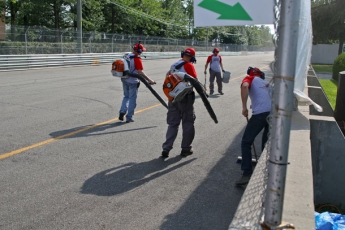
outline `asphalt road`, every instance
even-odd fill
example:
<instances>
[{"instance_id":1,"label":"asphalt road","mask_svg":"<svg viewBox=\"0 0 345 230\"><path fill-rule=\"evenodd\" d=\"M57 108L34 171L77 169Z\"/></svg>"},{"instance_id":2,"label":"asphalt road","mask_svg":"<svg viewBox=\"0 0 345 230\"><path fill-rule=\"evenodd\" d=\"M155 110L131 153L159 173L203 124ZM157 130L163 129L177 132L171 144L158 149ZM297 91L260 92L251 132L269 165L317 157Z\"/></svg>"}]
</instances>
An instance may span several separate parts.
<instances>
[{"instance_id":1,"label":"asphalt road","mask_svg":"<svg viewBox=\"0 0 345 230\"><path fill-rule=\"evenodd\" d=\"M230 82L224 85L224 95L214 94L208 98L218 118L218 125L212 120L199 97L195 102L196 120L196 135L193 144L194 154L185 158L180 158L181 131L169 156L166 160L161 159L161 146L165 139L166 125L166 108L161 105L143 84L140 85L135 117L135 122L127 124L117 119L122 97L122 88L120 80L110 76L110 65L76 67L7 72L0 72L0 120L1 124L0 143L0 229L113 229L130 230L134 229L195 230L227 230L245 189L234 186L234 182L241 175L240 165L235 162L240 154L240 140L247 120L241 115L240 90L239 86L248 66L255 66L267 71L265 76L270 77L269 65L273 58L273 53L242 56L233 56L223 57L224 68L232 72ZM153 87L165 99L162 88L165 73L176 59L143 60L146 73L158 83ZM200 81L204 83L204 65L207 57L200 57L196 65ZM258 139L256 149L261 148Z\"/></svg>"}]
</instances>

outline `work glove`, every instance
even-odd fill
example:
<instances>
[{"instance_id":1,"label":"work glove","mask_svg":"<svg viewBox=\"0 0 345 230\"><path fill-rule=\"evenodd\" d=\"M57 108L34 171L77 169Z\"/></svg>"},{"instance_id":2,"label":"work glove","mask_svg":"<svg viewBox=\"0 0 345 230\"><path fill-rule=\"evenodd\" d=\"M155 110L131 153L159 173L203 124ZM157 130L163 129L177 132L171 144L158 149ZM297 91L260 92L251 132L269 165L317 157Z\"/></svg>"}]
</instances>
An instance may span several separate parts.
<instances>
[{"instance_id":1,"label":"work glove","mask_svg":"<svg viewBox=\"0 0 345 230\"><path fill-rule=\"evenodd\" d=\"M208 74L207 73L205 69L204 74Z\"/></svg>"}]
</instances>

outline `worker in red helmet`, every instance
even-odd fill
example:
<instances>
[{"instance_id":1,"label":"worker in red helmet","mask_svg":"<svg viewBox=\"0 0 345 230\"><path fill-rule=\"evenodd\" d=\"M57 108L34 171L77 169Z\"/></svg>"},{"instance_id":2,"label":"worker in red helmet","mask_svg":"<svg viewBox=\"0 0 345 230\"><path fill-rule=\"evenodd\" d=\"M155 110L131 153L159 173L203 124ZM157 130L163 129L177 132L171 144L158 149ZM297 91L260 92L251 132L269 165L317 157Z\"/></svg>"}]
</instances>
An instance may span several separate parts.
<instances>
[{"instance_id":1,"label":"worker in red helmet","mask_svg":"<svg viewBox=\"0 0 345 230\"><path fill-rule=\"evenodd\" d=\"M236 186L244 185L248 183L253 172L251 148L257 135L263 130L261 145L261 150L263 151L268 140L269 125L267 120L271 110L272 104L272 86L265 80L265 74L258 68L249 67L247 70L247 76L242 81L240 88L241 88L242 114L246 118L248 122L242 137L241 144L241 153L242 157L241 168L243 172L240 178L236 182ZM252 115L248 121L248 110L247 106L248 98L250 98L251 102L250 108L252 109Z\"/></svg>"},{"instance_id":2,"label":"worker in red helmet","mask_svg":"<svg viewBox=\"0 0 345 230\"><path fill-rule=\"evenodd\" d=\"M219 50L218 48L214 48L212 52L213 54L209 56L208 57L206 62L204 74L205 74L205 77L207 73L206 71L209 63L210 65L209 71L210 75L209 82L210 82L209 86L210 90L210 94L211 96L214 92L214 83L215 77L218 86L218 90L219 94L223 95L224 94L222 90L222 82L221 71L224 72L225 72L222 62L222 58L219 54Z\"/></svg>"},{"instance_id":3,"label":"worker in red helmet","mask_svg":"<svg viewBox=\"0 0 345 230\"><path fill-rule=\"evenodd\" d=\"M136 103L140 81L135 77L130 77L121 79L122 83L124 96L122 102L119 113L119 120L123 121L126 115L126 123L134 122L133 115L134 117L134 111L136 107L137 103ZM126 55L130 62L130 72L136 74L143 76L149 83L151 85L155 84L155 81L150 78L144 73L143 69L144 69L142 61L139 56L147 49L139 42L133 46L133 52Z\"/></svg>"},{"instance_id":4,"label":"worker in red helmet","mask_svg":"<svg viewBox=\"0 0 345 230\"><path fill-rule=\"evenodd\" d=\"M193 154L192 143L194 139L195 133L194 123L196 118L194 110L195 94L192 89L188 94L186 94L182 100L177 102L168 101L168 107L167 120L168 128L166 134L166 141L162 145L162 157L165 158L169 157L169 153L172 148L178 133L180 123L182 123L182 130L181 153L180 152L181 157L185 157ZM172 74L175 70L186 73L192 77L197 79L197 74L194 65L192 64L196 62L195 56L197 52L192 48L187 48L181 52L181 59L173 63L168 74Z\"/></svg>"}]
</instances>

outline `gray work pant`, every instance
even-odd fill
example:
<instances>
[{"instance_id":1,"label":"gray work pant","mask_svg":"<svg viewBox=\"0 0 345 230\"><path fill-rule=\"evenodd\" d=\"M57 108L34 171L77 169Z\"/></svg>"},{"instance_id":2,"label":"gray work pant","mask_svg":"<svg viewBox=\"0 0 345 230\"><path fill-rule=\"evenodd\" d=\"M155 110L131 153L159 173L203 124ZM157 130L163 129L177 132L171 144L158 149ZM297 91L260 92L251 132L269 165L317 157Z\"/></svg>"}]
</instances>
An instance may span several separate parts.
<instances>
[{"instance_id":1,"label":"gray work pant","mask_svg":"<svg viewBox=\"0 0 345 230\"><path fill-rule=\"evenodd\" d=\"M210 82L209 89L210 87L210 92L214 92L214 81L216 77L216 81L218 86L218 92L221 92L222 90L222 81L221 72L215 72L214 70L210 69L209 70L210 76L209 80Z\"/></svg>"},{"instance_id":2,"label":"gray work pant","mask_svg":"<svg viewBox=\"0 0 345 230\"><path fill-rule=\"evenodd\" d=\"M190 92L192 93L187 94L183 100L179 102L172 103L172 101L168 101L168 106L167 121L168 127L166 135L166 140L162 146L163 150L169 151L173 148L173 144L177 136L180 123L182 122L182 139L181 148L187 151L192 148L192 144L195 134L194 122L196 118L193 105L195 100L195 92Z\"/></svg>"}]
</instances>

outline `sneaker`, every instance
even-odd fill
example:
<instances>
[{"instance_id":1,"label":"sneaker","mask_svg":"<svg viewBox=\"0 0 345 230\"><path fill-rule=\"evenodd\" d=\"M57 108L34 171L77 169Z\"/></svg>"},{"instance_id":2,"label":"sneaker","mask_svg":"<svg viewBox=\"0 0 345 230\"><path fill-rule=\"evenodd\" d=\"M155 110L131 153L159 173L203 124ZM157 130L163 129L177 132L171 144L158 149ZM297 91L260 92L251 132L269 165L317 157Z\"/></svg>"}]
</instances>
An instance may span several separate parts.
<instances>
[{"instance_id":1,"label":"sneaker","mask_svg":"<svg viewBox=\"0 0 345 230\"><path fill-rule=\"evenodd\" d=\"M182 148L180 156L185 157L186 157L193 154L193 149L187 150L183 150Z\"/></svg>"},{"instance_id":2,"label":"sneaker","mask_svg":"<svg viewBox=\"0 0 345 230\"><path fill-rule=\"evenodd\" d=\"M120 113L118 119L122 121L124 120L125 113L124 115L124 113Z\"/></svg>"},{"instance_id":3,"label":"sneaker","mask_svg":"<svg viewBox=\"0 0 345 230\"><path fill-rule=\"evenodd\" d=\"M210 91L210 95L213 95L214 91Z\"/></svg>"},{"instance_id":4,"label":"sneaker","mask_svg":"<svg viewBox=\"0 0 345 230\"><path fill-rule=\"evenodd\" d=\"M248 175L242 175L236 182L236 186L244 185L248 184L252 174Z\"/></svg>"},{"instance_id":5,"label":"sneaker","mask_svg":"<svg viewBox=\"0 0 345 230\"><path fill-rule=\"evenodd\" d=\"M162 157L165 158L169 157L169 151L167 150L163 150L162 153Z\"/></svg>"},{"instance_id":6,"label":"sneaker","mask_svg":"<svg viewBox=\"0 0 345 230\"><path fill-rule=\"evenodd\" d=\"M134 122L134 120L132 119L128 120L127 119L126 123Z\"/></svg>"},{"instance_id":7,"label":"sneaker","mask_svg":"<svg viewBox=\"0 0 345 230\"><path fill-rule=\"evenodd\" d=\"M223 95L225 94L221 91L219 91L219 94Z\"/></svg>"}]
</instances>

